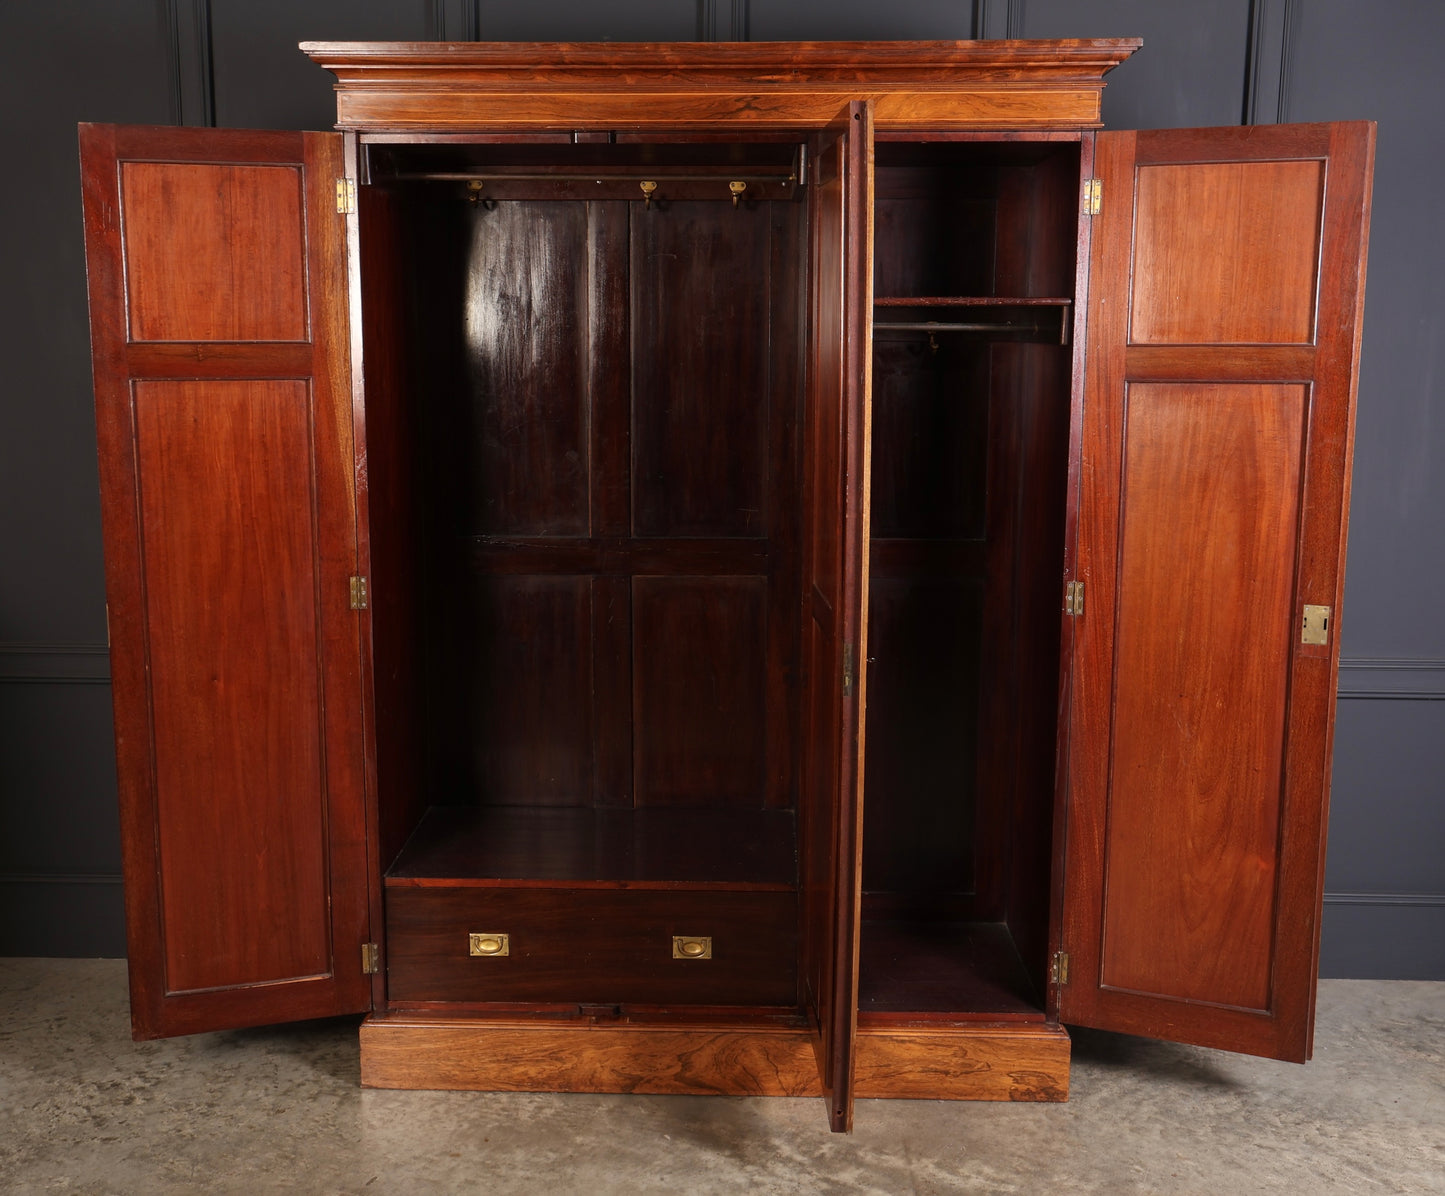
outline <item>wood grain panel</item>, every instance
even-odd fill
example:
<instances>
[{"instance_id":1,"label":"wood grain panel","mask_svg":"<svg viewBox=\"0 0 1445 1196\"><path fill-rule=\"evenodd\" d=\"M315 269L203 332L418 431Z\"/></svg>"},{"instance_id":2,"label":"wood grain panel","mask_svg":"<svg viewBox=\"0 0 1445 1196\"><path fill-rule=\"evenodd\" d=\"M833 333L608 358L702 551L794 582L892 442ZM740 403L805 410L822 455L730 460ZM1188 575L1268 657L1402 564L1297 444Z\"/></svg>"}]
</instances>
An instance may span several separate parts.
<instances>
[{"instance_id":1,"label":"wood grain panel","mask_svg":"<svg viewBox=\"0 0 1445 1196\"><path fill-rule=\"evenodd\" d=\"M467 725L459 730L471 760L468 773L482 801L501 804L590 805L594 781L593 579L588 577L536 577L521 575L479 579L471 590L472 600L458 624L463 630L464 645L453 661L457 686L467 693Z\"/></svg>"},{"instance_id":2,"label":"wood grain panel","mask_svg":"<svg viewBox=\"0 0 1445 1196\"><path fill-rule=\"evenodd\" d=\"M810 1035L805 1025L739 1024L736 1018L712 1024L658 1024L645 1021L599 1024L582 1020L517 1022L401 1017L366 1020L361 1029L361 1083L372 1088L782 1096L818 1095L819 1084Z\"/></svg>"},{"instance_id":3,"label":"wood grain panel","mask_svg":"<svg viewBox=\"0 0 1445 1196\"><path fill-rule=\"evenodd\" d=\"M124 162L119 169L126 216L123 231L130 339L134 341L300 341L308 339L305 228L302 212L301 173L295 166L219 165L172 162Z\"/></svg>"},{"instance_id":4,"label":"wood grain panel","mask_svg":"<svg viewBox=\"0 0 1445 1196\"><path fill-rule=\"evenodd\" d=\"M1123 501L1125 513L1119 570L1116 699L1109 833L1107 838L1103 983L1115 987L1256 1010L1269 1007L1288 669L1294 627L1293 608L1306 394L1305 386L1134 384L1128 389ZM1228 959L1211 949L1222 938L1232 943ZM1252 645L1247 655L1226 650L1238 642Z\"/></svg>"},{"instance_id":5,"label":"wood grain panel","mask_svg":"<svg viewBox=\"0 0 1445 1196\"><path fill-rule=\"evenodd\" d=\"M1308 343L1314 340L1315 281L1319 255L1324 183L1324 162L1307 160L1146 164L1138 167L1130 341L1134 343ZM1229 246L1229 253L1211 253L1213 246Z\"/></svg>"},{"instance_id":6,"label":"wood grain panel","mask_svg":"<svg viewBox=\"0 0 1445 1196\"><path fill-rule=\"evenodd\" d=\"M489 1092L651 1092L684 1095L817 1096L818 1076L807 1027L771 1024L599 1023L581 1020L517 1021L401 1016L368 1019L361 1027L361 1085L365 1088L442 1089ZM861 1027L858 1031L857 1087L859 1096L927 1101L1063 1101L1069 1097L1069 1037L1063 1027L1038 1024L982 1026Z\"/></svg>"},{"instance_id":7,"label":"wood grain panel","mask_svg":"<svg viewBox=\"0 0 1445 1196\"><path fill-rule=\"evenodd\" d=\"M648 1022L595 1023L580 1019L511 1021L397 1015L366 1020L361 1029L362 1085L371 1088L509 1091L623 1092L707 1095L816 1096L821 1091L810 1036L803 1026ZM861 1026L855 1083L864 1098L1048 1101L1067 1100L1071 1043L1065 1030L1057 1025Z\"/></svg>"},{"instance_id":8,"label":"wood grain panel","mask_svg":"<svg viewBox=\"0 0 1445 1196\"><path fill-rule=\"evenodd\" d=\"M733 803L746 806L762 805L767 729L764 700L767 584L765 578L637 578L633 581L634 791L636 805L683 803Z\"/></svg>"},{"instance_id":9,"label":"wood grain panel","mask_svg":"<svg viewBox=\"0 0 1445 1196\"><path fill-rule=\"evenodd\" d=\"M988 1100L1060 1102L1068 1099L1071 1047L1067 1032L1058 1024L1013 1024L1004 1026L887 1027L860 1024L856 1053L855 1094L861 1098Z\"/></svg>"},{"instance_id":10,"label":"wood grain panel","mask_svg":"<svg viewBox=\"0 0 1445 1196\"><path fill-rule=\"evenodd\" d=\"M770 204L733 206L728 202L667 203L633 213L631 250L633 533L640 536L767 536L772 514L767 505L768 426L769 422Z\"/></svg>"},{"instance_id":11,"label":"wood grain panel","mask_svg":"<svg viewBox=\"0 0 1445 1196\"><path fill-rule=\"evenodd\" d=\"M337 127L358 130L405 130L634 129L677 130L745 127L758 130L820 128L853 96L875 101L884 127L911 130L1075 129L1096 127L1101 123L1098 84L1076 88L1047 88L1001 85L941 90L933 94L883 90L851 80L828 89L765 93L745 82L730 91L678 89L658 92L608 90L604 87L561 94L555 91L480 91L469 94L454 84L429 88L372 86L337 92Z\"/></svg>"},{"instance_id":12,"label":"wood grain panel","mask_svg":"<svg viewBox=\"0 0 1445 1196\"><path fill-rule=\"evenodd\" d=\"M214 381L135 384L136 460L143 524L151 704L167 992L179 992L317 974L328 970L330 957L318 654L309 387L303 381Z\"/></svg>"},{"instance_id":13,"label":"wood grain panel","mask_svg":"<svg viewBox=\"0 0 1445 1196\"><path fill-rule=\"evenodd\" d=\"M463 303L470 402L467 410L474 447L467 457L471 496L471 531L487 535L585 535L590 527L589 341L591 258L590 205L574 202L548 203L532 202L473 207Z\"/></svg>"}]
</instances>

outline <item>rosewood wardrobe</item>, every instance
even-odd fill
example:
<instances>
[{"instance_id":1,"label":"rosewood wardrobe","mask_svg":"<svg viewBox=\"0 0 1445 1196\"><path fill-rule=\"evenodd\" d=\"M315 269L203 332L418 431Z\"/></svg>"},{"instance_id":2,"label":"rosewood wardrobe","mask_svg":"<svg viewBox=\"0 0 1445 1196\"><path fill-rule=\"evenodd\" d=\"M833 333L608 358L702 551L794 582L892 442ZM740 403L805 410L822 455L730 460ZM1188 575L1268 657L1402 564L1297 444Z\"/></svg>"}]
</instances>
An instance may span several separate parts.
<instances>
[{"instance_id":1,"label":"rosewood wardrobe","mask_svg":"<svg viewBox=\"0 0 1445 1196\"><path fill-rule=\"evenodd\" d=\"M134 1024L138 1038L361 1011L364 1085L694 1093L823 1094L834 1129L850 1126L854 1096L1064 1099L1070 1022L1303 1061L1310 1054L1373 126L1359 124L1097 133L1102 76L1139 45L1118 41L611 45L314 43L302 48L337 77L338 134L84 126L81 133Z\"/></svg>"}]
</instances>

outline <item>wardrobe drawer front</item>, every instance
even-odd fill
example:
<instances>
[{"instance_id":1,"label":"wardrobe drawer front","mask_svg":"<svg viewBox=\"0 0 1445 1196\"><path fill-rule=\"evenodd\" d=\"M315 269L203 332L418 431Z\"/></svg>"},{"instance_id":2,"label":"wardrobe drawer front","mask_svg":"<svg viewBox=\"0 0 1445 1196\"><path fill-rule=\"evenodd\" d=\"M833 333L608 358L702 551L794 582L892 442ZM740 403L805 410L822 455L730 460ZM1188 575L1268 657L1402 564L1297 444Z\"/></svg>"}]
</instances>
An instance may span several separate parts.
<instances>
[{"instance_id":1,"label":"wardrobe drawer front","mask_svg":"<svg viewBox=\"0 0 1445 1196\"><path fill-rule=\"evenodd\" d=\"M784 892L388 886L386 893L386 947L388 994L390 1002L513 1002L603 1004L735 1004L796 1006L796 895ZM487 954L473 954L471 937L507 936L504 954L493 941L477 944ZM687 957L703 947L674 943L674 937L711 940L705 958Z\"/></svg>"}]
</instances>

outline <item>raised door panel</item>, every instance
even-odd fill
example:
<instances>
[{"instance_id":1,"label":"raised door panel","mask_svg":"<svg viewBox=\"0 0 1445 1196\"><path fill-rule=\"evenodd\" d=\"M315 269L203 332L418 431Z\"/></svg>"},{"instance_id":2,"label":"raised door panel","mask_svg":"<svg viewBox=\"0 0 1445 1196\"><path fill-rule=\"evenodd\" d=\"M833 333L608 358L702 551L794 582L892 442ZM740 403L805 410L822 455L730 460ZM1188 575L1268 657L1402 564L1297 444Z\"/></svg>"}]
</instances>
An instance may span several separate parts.
<instances>
[{"instance_id":1,"label":"raised door panel","mask_svg":"<svg viewBox=\"0 0 1445 1196\"><path fill-rule=\"evenodd\" d=\"M356 551L343 228L333 198L342 149L337 136L84 126L82 151L134 1032L150 1037L363 1010L370 1002L359 949L368 936L358 617L347 602Z\"/></svg>"},{"instance_id":2,"label":"raised door panel","mask_svg":"<svg viewBox=\"0 0 1445 1196\"><path fill-rule=\"evenodd\" d=\"M159 162L121 162L120 171L121 202L127 215L122 229L129 331L132 342L308 341L302 179L297 166Z\"/></svg>"},{"instance_id":3,"label":"raised door panel","mask_svg":"<svg viewBox=\"0 0 1445 1196\"><path fill-rule=\"evenodd\" d=\"M1075 636L1063 944L1071 963L1059 1004L1065 1021L1290 1059L1305 1060L1311 1045L1352 427L1373 126L1353 124L1098 135L1096 161L1105 199L1093 231L1078 543L1085 604ZM1302 634L1307 606L1331 610L1324 639Z\"/></svg>"},{"instance_id":4,"label":"raised door panel","mask_svg":"<svg viewBox=\"0 0 1445 1196\"><path fill-rule=\"evenodd\" d=\"M805 684L799 835L801 894L801 996L815 1027L822 1087L834 1131L851 1129L860 929L863 753L862 716L865 689L871 357L873 158L872 108L854 102L821 137L811 204L811 341L804 425L804 561L802 611Z\"/></svg>"}]
</instances>

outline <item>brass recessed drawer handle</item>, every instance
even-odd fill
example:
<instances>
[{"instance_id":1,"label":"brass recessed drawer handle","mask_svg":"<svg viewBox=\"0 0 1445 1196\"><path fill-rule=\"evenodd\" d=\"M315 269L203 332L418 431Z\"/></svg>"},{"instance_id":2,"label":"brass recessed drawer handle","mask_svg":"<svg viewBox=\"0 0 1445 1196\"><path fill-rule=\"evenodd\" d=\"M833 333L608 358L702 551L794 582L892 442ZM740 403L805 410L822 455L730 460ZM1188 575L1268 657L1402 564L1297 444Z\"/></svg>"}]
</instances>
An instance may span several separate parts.
<instances>
[{"instance_id":1,"label":"brass recessed drawer handle","mask_svg":"<svg viewBox=\"0 0 1445 1196\"><path fill-rule=\"evenodd\" d=\"M469 938L469 955L474 956L509 956L509 935L505 933L470 933Z\"/></svg>"},{"instance_id":2,"label":"brass recessed drawer handle","mask_svg":"<svg viewBox=\"0 0 1445 1196\"><path fill-rule=\"evenodd\" d=\"M710 936L672 936L672 957L676 959L693 960L712 958L712 940Z\"/></svg>"}]
</instances>

